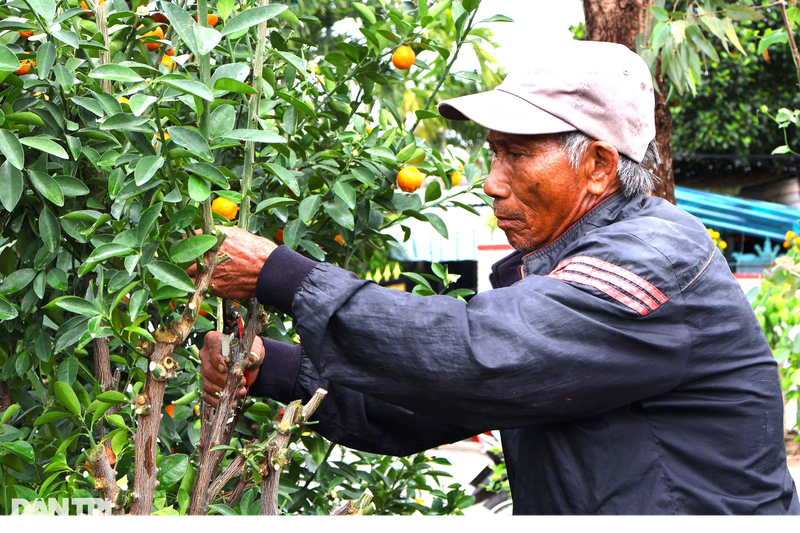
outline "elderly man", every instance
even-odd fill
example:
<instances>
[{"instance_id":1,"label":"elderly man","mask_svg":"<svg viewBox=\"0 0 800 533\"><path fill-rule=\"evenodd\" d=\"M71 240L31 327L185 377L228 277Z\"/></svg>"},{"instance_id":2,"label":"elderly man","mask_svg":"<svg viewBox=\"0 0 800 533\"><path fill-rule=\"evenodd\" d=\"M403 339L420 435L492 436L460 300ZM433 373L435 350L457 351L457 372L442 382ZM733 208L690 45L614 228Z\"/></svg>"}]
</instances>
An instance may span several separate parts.
<instances>
[{"instance_id":1,"label":"elderly man","mask_svg":"<svg viewBox=\"0 0 800 533\"><path fill-rule=\"evenodd\" d=\"M492 429L501 429L516 514L599 513L609 514L736 513L799 513L800 505L787 467L783 439L783 406L776 364L748 301L700 222L659 198L648 198L654 177L645 168L657 163L651 77L643 60L622 46L606 43L577 43L565 50L533 57L529 69L511 75L495 90L445 101L438 107L444 118L474 121L490 129L489 141L495 156L484 190L493 199L498 225L518 251L493 266L493 290L476 296L468 303L446 297L421 297L382 288L328 264L318 263L243 231L230 230L223 247L233 258L220 266L214 282L218 295L253 297L292 316L302 342L298 347L264 340L264 362L249 392L285 402L308 397L319 385L330 391L318 412L320 434L346 446L384 454L405 455ZM205 399L213 404L224 378L218 335L208 334L203 352Z\"/></svg>"}]
</instances>

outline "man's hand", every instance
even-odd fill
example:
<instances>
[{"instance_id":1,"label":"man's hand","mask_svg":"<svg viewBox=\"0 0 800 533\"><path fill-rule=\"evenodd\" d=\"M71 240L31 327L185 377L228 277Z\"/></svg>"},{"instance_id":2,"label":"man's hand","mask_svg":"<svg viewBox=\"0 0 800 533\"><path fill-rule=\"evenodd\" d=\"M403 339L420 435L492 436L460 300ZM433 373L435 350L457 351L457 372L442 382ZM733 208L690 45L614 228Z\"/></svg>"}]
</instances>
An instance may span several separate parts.
<instances>
[{"instance_id":1,"label":"man's hand","mask_svg":"<svg viewBox=\"0 0 800 533\"><path fill-rule=\"evenodd\" d=\"M224 361L221 349L221 333L212 330L205 335L204 346L200 351L201 365L203 380L203 400L214 407L218 406L219 398L216 393L221 392L224 387L229 370ZM251 386L256 380L265 356L264 344L260 338L256 337L250 352L258 357L258 361L251 366L249 374ZM243 377L236 393L236 398L243 398L247 391L245 379Z\"/></svg>"},{"instance_id":2,"label":"man's hand","mask_svg":"<svg viewBox=\"0 0 800 533\"><path fill-rule=\"evenodd\" d=\"M215 230L224 232L227 236L220 249L220 253L227 253L230 258L214 268L211 281L211 294L225 298L242 300L254 298L256 293L256 285L261 269L273 250L277 248L276 244L264 238L237 227L225 227L217 226ZM190 277L196 278L196 265L192 265L186 270Z\"/></svg>"}]
</instances>

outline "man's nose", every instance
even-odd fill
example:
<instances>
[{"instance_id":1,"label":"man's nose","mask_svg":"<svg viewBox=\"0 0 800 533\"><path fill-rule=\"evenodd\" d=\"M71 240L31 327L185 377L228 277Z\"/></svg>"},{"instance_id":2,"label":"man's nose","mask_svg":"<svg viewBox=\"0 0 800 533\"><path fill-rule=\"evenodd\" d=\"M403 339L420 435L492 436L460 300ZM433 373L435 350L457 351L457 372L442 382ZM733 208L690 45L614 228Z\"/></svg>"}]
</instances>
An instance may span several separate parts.
<instances>
[{"instance_id":1,"label":"man's nose","mask_svg":"<svg viewBox=\"0 0 800 533\"><path fill-rule=\"evenodd\" d=\"M489 196L493 198L504 198L509 196L510 190L508 183L507 176L498 167L498 165L493 165L484 183L484 192Z\"/></svg>"}]
</instances>

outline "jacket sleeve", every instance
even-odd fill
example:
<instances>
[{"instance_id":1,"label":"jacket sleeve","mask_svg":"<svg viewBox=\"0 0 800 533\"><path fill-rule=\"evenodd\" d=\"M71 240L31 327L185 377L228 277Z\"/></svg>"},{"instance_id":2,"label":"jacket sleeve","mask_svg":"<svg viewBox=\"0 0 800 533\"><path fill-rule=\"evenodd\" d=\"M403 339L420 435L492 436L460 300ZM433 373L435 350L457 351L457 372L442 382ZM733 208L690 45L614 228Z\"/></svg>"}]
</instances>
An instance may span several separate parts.
<instances>
[{"instance_id":1,"label":"jacket sleeve","mask_svg":"<svg viewBox=\"0 0 800 533\"><path fill-rule=\"evenodd\" d=\"M251 395L268 397L284 403L299 399L307 402L319 387L329 392L312 418L315 424L313 429L331 441L359 450L387 455L404 456L475 435L468 430L434 420L320 378L310 361L303 355L301 345L289 345L268 339L263 339L266 355L259 377L250 390Z\"/></svg>"},{"instance_id":2,"label":"jacket sleeve","mask_svg":"<svg viewBox=\"0 0 800 533\"><path fill-rule=\"evenodd\" d=\"M547 276L531 276L509 287L478 294L467 303L445 296L422 297L381 287L331 265L313 263L292 296L291 311L307 357L322 377L336 384L424 416L477 432L488 428L505 429L575 419L605 412L667 391L679 384L692 343L683 321L681 295L665 287L667 300L656 310L643 316L592 288ZM260 299L266 287L260 280Z\"/></svg>"}]
</instances>

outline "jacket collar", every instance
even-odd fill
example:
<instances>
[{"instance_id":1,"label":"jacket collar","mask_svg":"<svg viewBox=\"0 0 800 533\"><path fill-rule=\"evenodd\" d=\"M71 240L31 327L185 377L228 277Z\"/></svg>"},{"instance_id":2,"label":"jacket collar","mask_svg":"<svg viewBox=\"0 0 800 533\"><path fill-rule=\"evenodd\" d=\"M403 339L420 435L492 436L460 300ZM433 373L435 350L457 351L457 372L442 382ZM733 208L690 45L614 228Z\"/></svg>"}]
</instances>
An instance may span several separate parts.
<instances>
[{"instance_id":1,"label":"jacket collar","mask_svg":"<svg viewBox=\"0 0 800 533\"><path fill-rule=\"evenodd\" d=\"M618 219L623 208L630 204L641 204L641 196L630 199L625 197L620 193L616 193L591 210L565 232L555 241L546 247L527 254L518 251L511 254L493 265L490 279L494 288L507 287L527 276L536 275L544 275L552 271L563 258L563 254L566 248L588 232L600 227L606 226Z\"/></svg>"}]
</instances>

